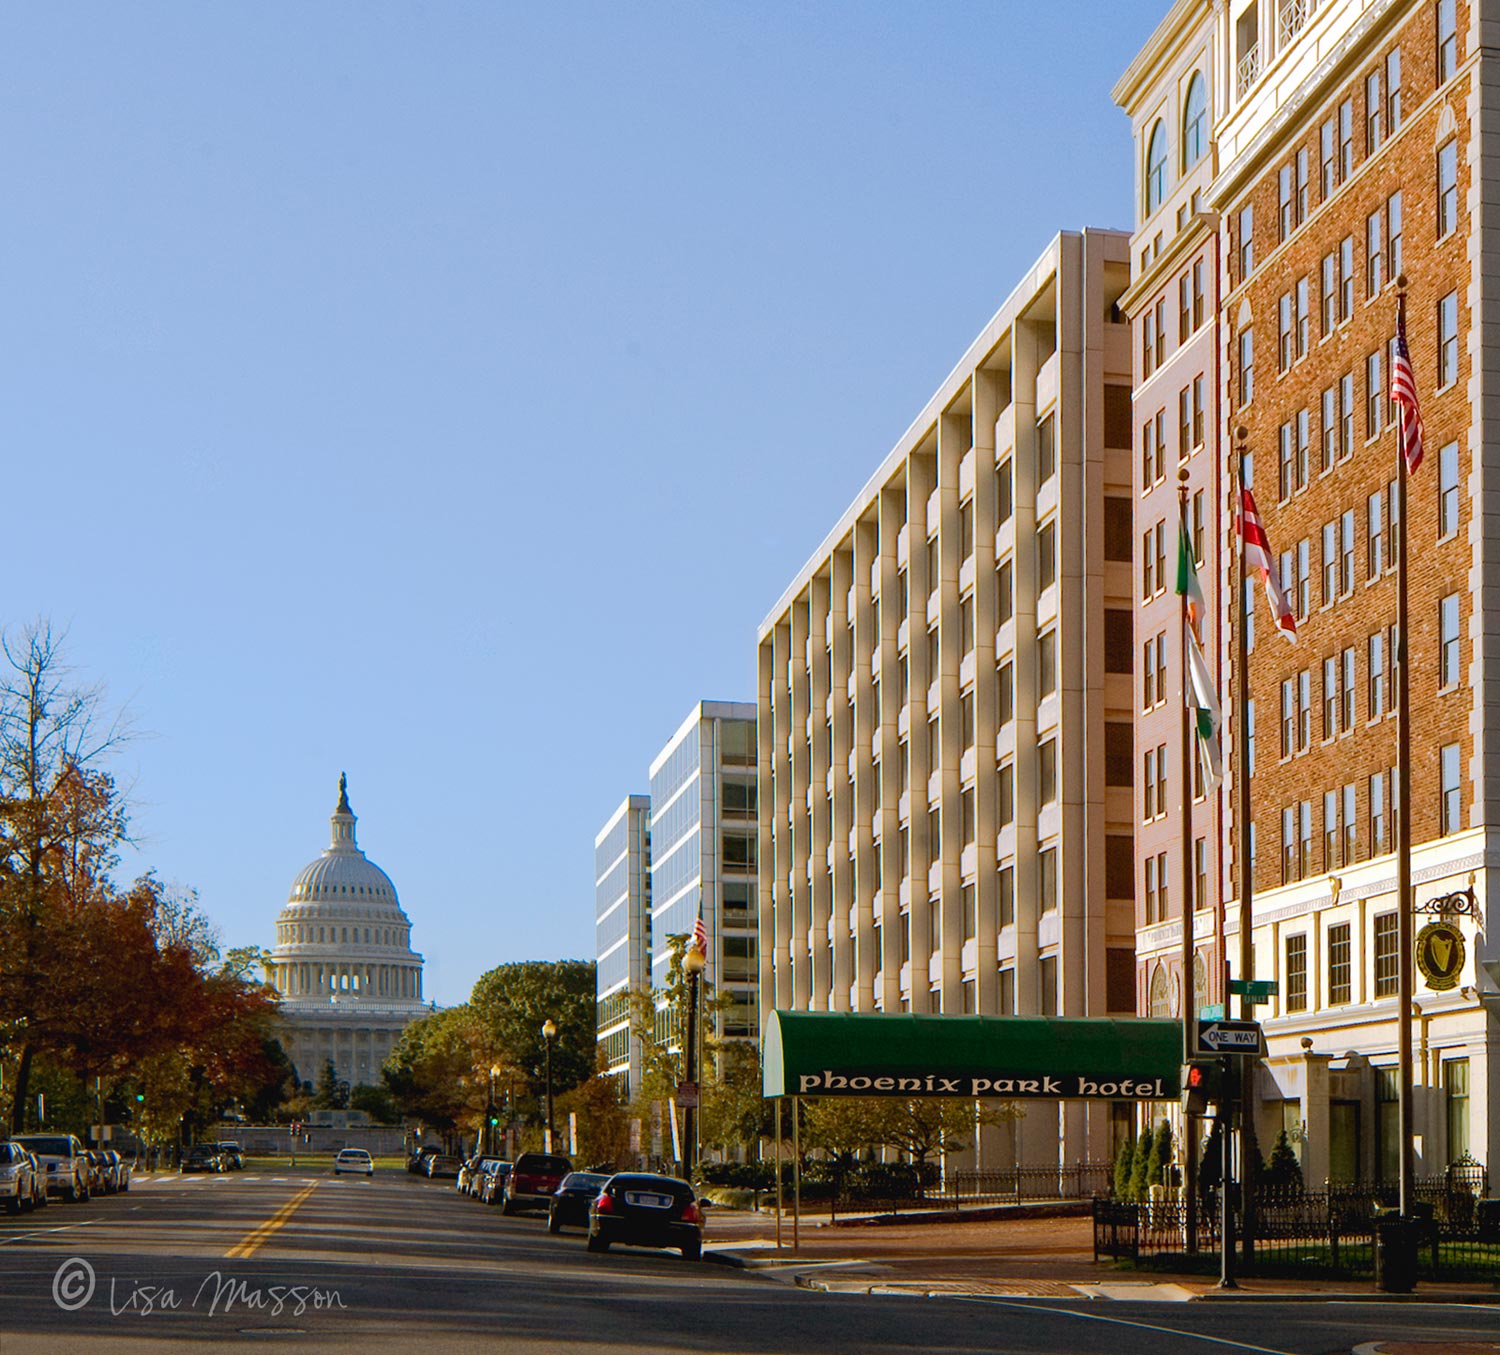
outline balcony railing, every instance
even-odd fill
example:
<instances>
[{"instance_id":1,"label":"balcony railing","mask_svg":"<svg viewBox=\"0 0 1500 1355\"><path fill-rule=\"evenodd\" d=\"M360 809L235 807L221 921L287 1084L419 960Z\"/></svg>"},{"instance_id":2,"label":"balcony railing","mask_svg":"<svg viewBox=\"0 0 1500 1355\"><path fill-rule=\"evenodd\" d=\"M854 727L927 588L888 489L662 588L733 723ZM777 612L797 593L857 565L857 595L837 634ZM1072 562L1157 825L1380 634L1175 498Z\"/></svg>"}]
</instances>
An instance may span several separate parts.
<instances>
[{"instance_id":1,"label":"balcony railing","mask_svg":"<svg viewBox=\"0 0 1500 1355\"><path fill-rule=\"evenodd\" d=\"M1242 97L1260 75L1260 60L1259 43L1251 46L1240 58L1236 70L1236 98Z\"/></svg>"},{"instance_id":2,"label":"balcony railing","mask_svg":"<svg viewBox=\"0 0 1500 1355\"><path fill-rule=\"evenodd\" d=\"M1278 14L1278 28L1277 51L1283 50L1290 44L1316 11L1319 0L1282 0Z\"/></svg>"}]
</instances>

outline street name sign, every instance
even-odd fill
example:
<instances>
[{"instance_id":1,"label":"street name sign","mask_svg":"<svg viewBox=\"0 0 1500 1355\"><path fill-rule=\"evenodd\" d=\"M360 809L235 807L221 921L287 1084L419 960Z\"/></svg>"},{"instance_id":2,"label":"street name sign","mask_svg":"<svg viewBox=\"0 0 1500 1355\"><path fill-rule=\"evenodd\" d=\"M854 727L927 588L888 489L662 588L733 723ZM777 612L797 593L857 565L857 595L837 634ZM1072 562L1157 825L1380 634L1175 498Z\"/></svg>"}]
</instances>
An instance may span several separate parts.
<instances>
[{"instance_id":1,"label":"street name sign","mask_svg":"<svg viewBox=\"0 0 1500 1355\"><path fill-rule=\"evenodd\" d=\"M1278 989L1276 980L1253 980L1231 979L1228 986L1231 994L1263 1001L1276 996Z\"/></svg>"},{"instance_id":2,"label":"street name sign","mask_svg":"<svg viewBox=\"0 0 1500 1355\"><path fill-rule=\"evenodd\" d=\"M1264 1053L1263 1033L1258 1022L1241 1020L1200 1020L1197 1024L1196 1050L1199 1055L1224 1055L1259 1056Z\"/></svg>"}]
</instances>

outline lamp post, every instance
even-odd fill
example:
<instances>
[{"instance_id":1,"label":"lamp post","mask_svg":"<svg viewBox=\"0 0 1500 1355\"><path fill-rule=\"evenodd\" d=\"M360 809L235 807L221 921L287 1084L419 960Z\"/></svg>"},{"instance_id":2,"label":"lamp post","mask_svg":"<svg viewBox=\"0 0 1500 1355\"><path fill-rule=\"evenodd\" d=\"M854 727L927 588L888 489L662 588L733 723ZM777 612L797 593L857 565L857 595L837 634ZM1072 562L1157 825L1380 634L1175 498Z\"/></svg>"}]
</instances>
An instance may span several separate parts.
<instances>
[{"instance_id":1,"label":"lamp post","mask_svg":"<svg viewBox=\"0 0 1500 1355\"><path fill-rule=\"evenodd\" d=\"M547 1118L546 1122L547 1132L547 1151L552 1152L555 1141L554 1124L552 1065L552 1046L558 1032L555 1022L549 1017L542 1026L542 1034L544 1038L546 1051L545 1066Z\"/></svg>"},{"instance_id":2,"label":"lamp post","mask_svg":"<svg viewBox=\"0 0 1500 1355\"><path fill-rule=\"evenodd\" d=\"M689 992L685 1048L686 1060L686 1081L692 1088L690 1105L684 1106L684 1154L687 1179L692 1180L696 1169L698 1158L699 1106L702 1092L698 1085L698 1062L697 1035L700 977L706 965L706 956L703 950L694 945L688 948L683 957L683 966L688 976Z\"/></svg>"}]
</instances>

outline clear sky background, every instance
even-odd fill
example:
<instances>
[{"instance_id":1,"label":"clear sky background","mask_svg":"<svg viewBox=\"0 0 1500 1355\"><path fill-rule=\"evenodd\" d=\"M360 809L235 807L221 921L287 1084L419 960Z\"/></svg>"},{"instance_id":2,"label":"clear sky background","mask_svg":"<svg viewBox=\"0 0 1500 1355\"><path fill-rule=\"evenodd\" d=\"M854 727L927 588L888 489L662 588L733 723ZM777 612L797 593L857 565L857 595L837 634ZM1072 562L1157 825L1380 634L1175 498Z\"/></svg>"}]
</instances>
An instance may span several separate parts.
<instances>
[{"instance_id":1,"label":"clear sky background","mask_svg":"<svg viewBox=\"0 0 1500 1355\"><path fill-rule=\"evenodd\" d=\"M458 1003L481 972L507 960L593 955L593 836L698 699L754 699L756 625L1056 230L1131 224L1130 128L1108 91L1168 7L1167 0L652 3L48 3L9 7L0 48L0 158L7 186L0 263L0 386L4 423L4 623L45 615L66 628L80 677L103 680L145 734L121 759L140 843L123 866L196 888L227 944L268 944L293 875L325 846L339 772L347 769L362 848L393 877L427 963L427 996Z\"/></svg>"}]
</instances>

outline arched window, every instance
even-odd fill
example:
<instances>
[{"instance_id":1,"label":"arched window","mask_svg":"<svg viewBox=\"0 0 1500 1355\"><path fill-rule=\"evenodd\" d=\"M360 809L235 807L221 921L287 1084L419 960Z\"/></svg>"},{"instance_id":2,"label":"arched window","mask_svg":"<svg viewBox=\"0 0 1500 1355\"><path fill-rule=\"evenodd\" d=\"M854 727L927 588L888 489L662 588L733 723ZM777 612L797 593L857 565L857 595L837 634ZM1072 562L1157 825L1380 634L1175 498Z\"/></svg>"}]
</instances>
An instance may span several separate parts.
<instances>
[{"instance_id":1,"label":"arched window","mask_svg":"<svg viewBox=\"0 0 1500 1355\"><path fill-rule=\"evenodd\" d=\"M1154 1018L1163 1018L1172 1016L1170 982L1165 966L1159 963L1155 967L1150 985L1149 1000L1149 1015Z\"/></svg>"},{"instance_id":2,"label":"arched window","mask_svg":"<svg viewBox=\"0 0 1500 1355\"><path fill-rule=\"evenodd\" d=\"M1184 106L1183 129L1183 171L1187 170L1197 163L1207 151L1207 125L1205 84L1201 73L1195 73L1190 81Z\"/></svg>"},{"instance_id":3,"label":"arched window","mask_svg":"<svg viewBox=\"0 0 1500 1355\"><path fill-rule=\"evenodd\" d=\"M1193 963L1194 1007L1195 1012L1207 1003L1208 991L1208 977L1206 963L1201 955L1195 955Z\"/></svg>"},{"instance_id":4,"label":"arched window","mask_svg":"<svg viewBox=\"0 0 1500 1355\"><path fill-rule=\"evenodd\" d=\"M1146 211L1148 215L1155 212L1161 205L1165 195L1167 164L1167 141L1163 122L1158 120L1152 130L1148 143L1146 166Z\"/></svg>"}]
</instances>

